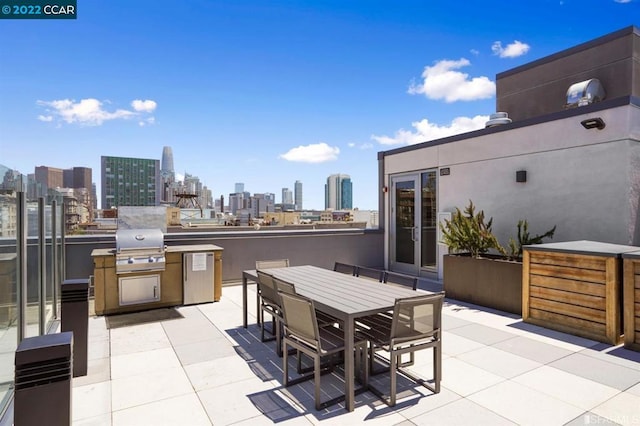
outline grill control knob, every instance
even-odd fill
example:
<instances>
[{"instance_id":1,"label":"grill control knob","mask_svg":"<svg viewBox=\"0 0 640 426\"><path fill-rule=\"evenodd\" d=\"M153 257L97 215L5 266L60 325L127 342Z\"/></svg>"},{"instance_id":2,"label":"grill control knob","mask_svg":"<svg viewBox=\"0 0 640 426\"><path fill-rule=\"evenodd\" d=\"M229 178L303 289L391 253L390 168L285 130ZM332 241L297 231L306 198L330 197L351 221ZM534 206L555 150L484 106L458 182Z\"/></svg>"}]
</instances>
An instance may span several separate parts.
<instances>
[{"instance_id":1,"label":"grill control knob","mask_svg":"<svg viewBox=\"0 0 640 426\"><path fill-rule=\"evenodd\" d=\"M152 257L149 257L148 262L150 263L152 263L156 260Z\"/></svg>"},{"instance_id":2,"label":"grill control knob","mask_svg":"<svg viewBox=\"0 0 640 426\"><path fill-rule=\"evenodd\" d=\"M129 257L127 261L130 265L131 264L135 262L134 261L133 257Z\"/></svg>"}]
</instances>

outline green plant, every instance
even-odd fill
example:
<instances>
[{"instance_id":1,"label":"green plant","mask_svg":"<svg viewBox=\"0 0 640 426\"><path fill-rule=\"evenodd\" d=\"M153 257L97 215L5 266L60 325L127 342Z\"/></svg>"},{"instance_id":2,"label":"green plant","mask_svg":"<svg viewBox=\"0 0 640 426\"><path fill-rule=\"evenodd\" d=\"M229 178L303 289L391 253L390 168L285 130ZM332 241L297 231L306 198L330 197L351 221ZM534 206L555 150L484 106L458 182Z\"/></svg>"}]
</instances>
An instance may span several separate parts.
<instances>
[{"instance_id":1,"label":"green plant","mask_svg":"<svg viewBox=\"0 0 640 426\"><path fill-rule=\"evenodd\" d=\"M519 220L517 226L518 233L517 234L517 242L511 237L509 244L510 254L510 258L515 259L521 259L523 250L522 247L526 245L538 244L542 243L545 238L553 238L556 228L556 226L543 234L531 237L528 230L528 224L527 220Z\"/></svg>"},{"instance_id":2,"label":"green plant","mask_svg":"<svg viewBox=\"0 0 640 426\"><path fill-rule=\"evenodd\" d=\"M442 229L443 241L449 248L455 252L467 252L473 257L479 257L483 254L487 253L490 249L495 249L505 255L505 251L491 231L492 223L492 218L485 222L485 218L484 211L475 212L475 207L471 199L468 206L462 212L457 207L450 220L445 220Z\"/></svg>"}]
</instances>

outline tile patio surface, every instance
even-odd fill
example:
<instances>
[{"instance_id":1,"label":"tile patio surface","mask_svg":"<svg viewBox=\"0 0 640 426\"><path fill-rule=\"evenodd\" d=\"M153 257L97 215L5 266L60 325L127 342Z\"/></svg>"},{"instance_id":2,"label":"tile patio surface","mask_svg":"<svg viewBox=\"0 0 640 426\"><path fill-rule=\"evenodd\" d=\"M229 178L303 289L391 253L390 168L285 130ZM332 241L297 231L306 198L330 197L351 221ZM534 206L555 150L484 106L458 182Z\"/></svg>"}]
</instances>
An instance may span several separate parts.
<instances>
[{"instance_id":1,"label":"tile patio surface","mask_svg":"<svg viewBox=\"0 0 640 426\"><path fill-rule=\"evenodd\" d=\"M443 376L441 393L435 394L402 378L398 380L399 401L395 408L389 408L369 391L356 395L356 410L349 414L341 403L319 412L314 409L312 380L286 389L282 385L282 359L275 354L275 342L261 343L255 319L255 285L249 285L250 327L242 329L242 291L240 285L224 286L221 302L175 308L178 318L108 328L106 317L90 317L89 322L89 369L87 376L73 379L73 425L217 425L238 424L255 425L276 423L290 425L326 424L437 425L527 425L640 424L640 353L523 323L519 317L447 299L443 312ZM322 377L323 399L337 395L344 390L339 370ZM431 379L431 350L418 352L412 371ZM371 377L384 390L388 374Z\"/></svg>"}]
</instances>

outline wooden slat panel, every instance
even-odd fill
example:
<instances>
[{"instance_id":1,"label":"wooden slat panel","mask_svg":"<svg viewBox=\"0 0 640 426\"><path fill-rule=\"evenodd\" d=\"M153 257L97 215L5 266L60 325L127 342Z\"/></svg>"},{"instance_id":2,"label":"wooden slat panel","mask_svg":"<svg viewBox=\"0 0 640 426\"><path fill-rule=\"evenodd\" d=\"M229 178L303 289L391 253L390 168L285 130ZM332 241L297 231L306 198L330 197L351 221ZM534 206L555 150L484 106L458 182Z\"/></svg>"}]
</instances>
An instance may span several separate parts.
<instances>
[{"instance_id":1,"label":"wooden slat panel","mask_svg":"<svg viewBox=\"0 0 640 426\"><path fill-rule=\"evenodd\" d=\"M539 275L533 275L530 279L530 285L535 286L551 288L585 294L595 296L605 297L605 291L606 289L604 284L573 280Z\"/></svg>"},{"instance_id":2,"label":"wooden slat panel","mask_svg":"<svg viewBox=\"0 0 640 426\"><path fill-rule=\"evenodd\" d=\"M532 309L538 309L554 313L583 319L589 321L596 322L604 324L606 319L605 311L578 306L569 304L530 297L530 305Z\"/></svg>"},{"instance_id":3,"label":"wooden slat panel","mask_svg":"<svg viewBox=\"0 0 640 426\"><path fill-rule=\"evenodd\" d=\"M636 264L632 259L623 259L623 281L622 285L624 298L623 299L624 333L624 342L626 347L629 347L634 344L635 331L634 328L635 319L634 310L634 302L631 296L634 292L634 282L636 278L635 274Z\"/></svg>"},{"instance_id":4,"label":"wooden slat panel","mask_svg":"<svg viewBox=\"0 0 640 426\"><path fill-rule=\"evenodd\" d=\"M637 332L640 332L640 317L636 317L635 320L635 326L634 330Z\"/></svg>"},{"instance_id":5,"label":"wooden slat panel","mask_svg":"<svg viewBox=\"0 0 640 426\"><path fill-rule=\"evenodd\" d=\"M637 302L633 305L635 305L634 313L636 317L640 317L640 302Z\"/></svg>"},{"instance_id":6,"label":"wooden slat panel","mask_svg":"<svg viewBox=\"0 0 640 426\"><path fill-rule=\"evenodd\" d=\"M542 287L532 286L530 291L531 297L535 297L555 301L582 306L595 309L604 310L606 305L604 297L600 297L571 292L548 288Z\"/></svg>"},{"instance_id":7,"label":"wooden slat panel","mask_svg":"<svg viewBox=\"0 0 640 426\"><path fill-rule=\"evenodd\" d=\"M537 263L542 264L564 266L605 271L605 258L593 256L563 253L539 252L531 251L531 263Z\"/></svg>"},{"instance_id":8,"label":"wooden slat panel","mask_svg":"<svg viewBox=\"0 0 640 426\"><path fill-rule=\"evenodd\" d=\"M636 303L640 303L640 289L635 289L634 292L634 302Z\"/></svg>"},{"instance_id":9,"label":"wooden slat panel","mask_svg":"<svg viewBox=\"0 0 640 426\"><path fill-rule=\"evenodd\" d=\"M633 265L634 275L640 275L640 261L633 259L625 259L624 262L631 262Z\"/></svg>"},{"instance_id":10,"label":"wooden slat panel","mask_svg":"<svg viewBox=\"0 0 640 426\"><path fill-rule=\"evenodd\" d=\"M613 339L623 333L622 326L620 299L622 288L622 270L618 267L620 264L617 258L609 257L606 260L606 303L605 312L606 316L605 323L608 337Z\"/></svg>"},{"instance_id":11,"label":"wooden slat panel","mask_svg":"<svg viewBox=\"0 0 640 426\"><path fill-rule=\"evenodd\" d=\"M530 273L534 275L540 275L579 280L600 283L604 283L606 279L606 275L605 270L601 271L586 269L573 268L560 266L537 264L532 263L530 266Z\"/></svg>"},{"instance_id":12,"label":"wooden slat panel","mask_svg":"<svg viewBox=\"0 0 640 426\"><path fill-rule=\"evenodd\" d=\"M634 288L639 289L640 289L640 275L635 274L633 280L634 284Z\"/></svg>"},{"instance_id":13,"label":"wooden slat panel","mask_svg":"<svg viewBox=\"0 0 640 426\"><path fill-rule=\"evenodd\" d=\"M531 317L541 320L536 323L553 328L573 334L587 334L596 339L602 341L605 337L605 325L600 323L593 322L542 310L535 309L531 308Z\"/></svg>"},{"instance_id":14,"label":"wooden slat panel","mask_svg":"<svg viewBox=\"0 0 640 426\"><path fill-rule=\"evenodd\" d=\"M584 269L603 270L605 269L605 258L600 256L592 256L580 254L544 252L537 252L533 251L531 254L531 262L536 263L580 268Z\"/></svg>"},{"instance_id":15,"label":"wooden slat panel","mask_svg":"<svg viewBox=\"0 0 640 426\"><path fill-rule=\"evenodd\" d=\"M527 320L529 316L529 294L531 282L530 281L531 277L530 272L530 253L527 249L523 252L522 283L522 313L523 321Z\"/></svg>"}]
</instances>

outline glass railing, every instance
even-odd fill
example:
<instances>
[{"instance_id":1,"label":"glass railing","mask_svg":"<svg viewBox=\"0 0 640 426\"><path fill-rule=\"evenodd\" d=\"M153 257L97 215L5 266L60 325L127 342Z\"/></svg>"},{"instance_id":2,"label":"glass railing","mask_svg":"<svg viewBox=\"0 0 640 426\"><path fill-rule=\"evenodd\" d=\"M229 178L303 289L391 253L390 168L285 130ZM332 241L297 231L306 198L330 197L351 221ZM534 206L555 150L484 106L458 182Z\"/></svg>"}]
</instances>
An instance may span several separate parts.
<instances>
[{"instance_id":1,"label":"glass railing","mask_svg":"<svg viewBox=\"0 0 640 426\"><path fill-rule=\"evenodd\" d=\"M55 198L47 201L43 198L36 201L25 201L24 193L5 191L0 193L0 415L5 409L13 396L15 350L21 338L30 337L46 334L58 318L59 308L59 290L61 282L64 220L63 203Z\"/></svg>"},{"instance_id":2,"label":"glass railing","mask_svg":"<svg viewBox=\"0 0 640 426\"><path fill-rule=\"evenodd\" d=\"M0 238L3 243L0 252L0 413L4 410L13 392L14 370L14 356L18 341L17 332L18 321L17 288L17 248L16 239L17 223L16 219L17 209L17 200L15 196L0 194Z\"/></svg>"}]
</instances>

